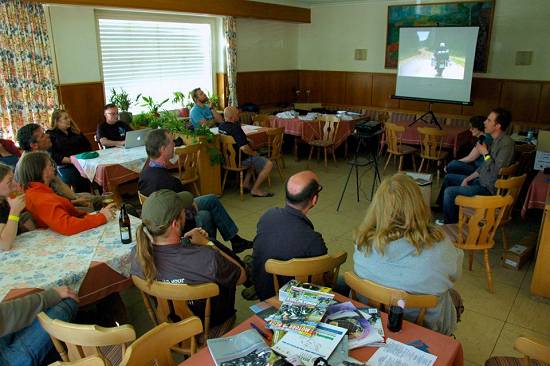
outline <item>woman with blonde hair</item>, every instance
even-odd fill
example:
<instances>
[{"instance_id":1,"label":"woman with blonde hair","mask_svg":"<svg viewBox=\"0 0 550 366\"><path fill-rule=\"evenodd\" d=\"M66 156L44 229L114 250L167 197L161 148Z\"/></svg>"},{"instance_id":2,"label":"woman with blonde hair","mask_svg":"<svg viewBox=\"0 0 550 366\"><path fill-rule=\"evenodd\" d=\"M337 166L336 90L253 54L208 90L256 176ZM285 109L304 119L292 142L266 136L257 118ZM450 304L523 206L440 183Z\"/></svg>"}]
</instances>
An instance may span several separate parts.
<instances>
[{"instance_id":1,"label":"woman with blonde hair","mask_svg":"<svg viewBox=\"0 0 550 366\"><path fill-rule=\"evenodd\" d=\"M91 150L91 145L87 138L83 135L77 125L65 110L59 109L54 111L51 117L51 129L47 132L50 136L52 143L52 156L57 166L57 170L62 180L67 184L73 187L74 192L90 192L90 182L81 175L71 161L70 156L79 154Z\"/></svg>"},{"instance_id":2,"label":"woman with blonde hair","mask_svg":"<svg viewBox=\"0 0 550 366\"><path fill-rule=\"evenodd\" d=\"M456 327L460 296L452 288L455 281L461 276L463 256L462 250L455 248L440 228L433 224L430 210L423 198L419 188L413 179L403 174L397 174L385 179L378 189L369 207L365 218L355 233L354 271L358 276L388 287L400 289L410 293L438 295L439 299L437 306L427 310L423 325L444 334L452 334ZM418 313L418 309L406 309L405 318L414 320Z\"/></svg>"}]
</instances>

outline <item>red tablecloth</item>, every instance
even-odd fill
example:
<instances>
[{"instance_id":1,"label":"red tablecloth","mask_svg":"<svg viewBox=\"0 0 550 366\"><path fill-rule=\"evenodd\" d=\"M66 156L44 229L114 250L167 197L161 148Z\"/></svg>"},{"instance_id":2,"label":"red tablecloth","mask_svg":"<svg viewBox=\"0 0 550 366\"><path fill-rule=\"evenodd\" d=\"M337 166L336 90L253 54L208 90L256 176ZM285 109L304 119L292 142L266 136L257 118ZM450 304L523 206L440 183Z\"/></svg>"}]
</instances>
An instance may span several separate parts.
<instances>
[{"instance_id":1,"label":"red tablecloth","mask_svg":"<svg viewBox=\"0 0 550 366\"><path fill-rule=\"evenodd\" d=\"M539 171L539 172L533 180L530 185L522 208L521 214L522 218L525 216L527 209L535 208L540 209L544 209L547 195L547 191L550 184L546 179L550 179L550 174L544 174L543 171Z\"/></svg>"},{"instance_id":2,"label":"red tablecloth","mask_svg":"<svg viewBox=\"0 0 550 366\"><path fill-rule=\"evenodd\" d=\"M427 344L431 353L437 356L435 366L462 366L464 362L462 346L459 342L451 337L440 334L410 322L404 320L402 330L397 333L393 333L388 330L386 326L387 322L387 314L382 313L382 319L384 326L385 335L400 342L407 343L416 340L420 340ZM179 366L193 366L197 365L204 366L215 365L209 352L207 346L200 350L200 351L184 362ZM253 316L226 334L227 336L236 334L251 328L250 323L253 323L261 329L265 331L265 322L257 316ZM355 358L362 361L368 360L377 349L373 347L363 347L350 351L350 355ZM337 293L335 298L339 301L348 301L349 299ZM354 301L354 303L363 307L364 305ZM273 302L273 298L268 301Z\"/></svg>"}]
</instances>

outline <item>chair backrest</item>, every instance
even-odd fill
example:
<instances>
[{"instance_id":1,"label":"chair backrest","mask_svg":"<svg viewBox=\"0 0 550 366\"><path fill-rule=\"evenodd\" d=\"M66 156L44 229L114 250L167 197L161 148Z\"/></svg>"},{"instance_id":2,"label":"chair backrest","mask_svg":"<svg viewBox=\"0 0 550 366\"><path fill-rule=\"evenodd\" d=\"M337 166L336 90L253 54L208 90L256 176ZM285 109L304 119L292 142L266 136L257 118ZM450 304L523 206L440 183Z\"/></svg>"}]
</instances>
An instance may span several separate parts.
<instances>
[{"instance_id":1,"label":"chair backrest","mask_svg":"<svg viewBox=\"0 0 550 366\"><path fill-rule=\"evenodd\" d=\"M257 114L259 115L255 115L252 119L254 125L264 127L270 127L270 122L269 117L271 116L264 114ZM244 123L242 120L240 121L243 123Z\"/></svg>"},{"instance_id":2,"label":"chair backrest","mask_svg":"<svg viewBox=\"0 0 550 366\"><path fill-rule=\"evenodd\" d=\"M511 220L512 210L519 196L519 194L528 174L524 174L516 177L511 177L507 179L499 179L495 182L495 186L497 189L497 194L501 196L510 195L512 198L512 203L506 207L504 215L502 219L501 224L502 224Z\"/></svg>"},{"instance_id":3,"label":"chair backrest","mask_svg":"<svg viewBox=\"0 0 550 366\"><path fill-rule=\"evenodd\" d=\"M460 196L456 197L455 202L459 207L459 212L458 231L455 246L467 250L478 250L490 248L494 246L494 235L505 213L505 208L511 204L513 200L511 195L501 196L476 196L472 197Z\"/></svg>"},{"instance_id":4,"label":"chair backrest","mask_svg":"<svg viewBox=\"0 0 550 366\"><path fill-rule=\"evenodd\" d=\"M136 339L136 334L132 325L126 325L110 328L106 328L95 325L84 325L69 323L64 321L51 319L46 313L42 312L37 316L40 323L44 330L49 334L56 349L63 361L69 361L68 351L82 359L86 357L83 347L93 347L98 356L103 360L106 365L111 365L110 361L103 355L99 347L115 345L121 345L123 354L127 343Z\"/></svg>"},{"instance_id":5,"label":"chair backrest","mask_svg":"<svg viewBox=\"0 0 550 366\"><path fill-rule=\"evenodd\" d=\"M508 178L516 175L516 173L519 167L519 162L517 162L507 167L502 167L499 171L499 178Z\"/></svg>"},{"instance_id":6,"label":"chair backrest","mask_svg":"<svg viewBox=\"0 0 550 366\"><path fill-rule=\"evenodd\" d=\"M317 120L319 131L318 138L323 141L334 143L340 123L340 119L335 115L323 115Z\"/></svg>"},{"instance_id":7,"label":"chair backrest","mask_svg":"<svg viewBox=\"0 0 550 366\"><path fill-rule=\"evenodd\" d=\"M138 190L138 197L141 205L143 205L147 198L147 196L146 196L140 192Z\"/></svg>"},{"instance_id":8,"label":"chair backrest","mask_svg":"<svg viewBox=\"0 0 550 366\"><path fill-rule=\"evenodd\" d=\"M279 128L267 129L266 133L268 140L268 159L278 159L281 155L281 151L282 147L285 128L280 126Z\"/></svg>"},{"instance_id":9,"label":"chair backrest","mask_svg":"<svg viewBox=\"0 0 550 366\"><path fill-rule=\"evenodd\" d=\"M257 115L255 112L243 111L244 112L240 112L239 117L241 124L253 124L253 118Z\"/></svg>"},{"instance_id":10,"label":"chair backrest","mask_svg":"<svg viewBox=\"0 0 550 366\"><path fill-rule=\"evenodd\" d=\"M546 363L550 363L550 344L541 341L536 339L524 337L520 337L516 339L514 344L514 348L525 356L525 361L524 365L528 366L531 365L530 361L531 359Z\"/></svg>"},{"instance_id":11,"label":"chair backrest","mask_svg":"<svg viewBox=\"0 0 550 366\"><path fill-rule=\"evenodd\" d=\"M352 299L357 299L357 293L367 298L369 305L374 306L382 310L389 311L389 306L396 305L399 299L404 300L407 308L417 308L420 310L416 320L416 324L423 325L424 316L427 308L432 308L436 306L438 302L438 297L434 295L427 295L411 294L402 290L386 287L372 281L366 279L362 279L352 272L345 272L344 277L346 283L351 289L351 295Z\"/></svg>"},{"instance_id":12,"label":"chair backrest","mask_svg":"<svg viewBox=\"0 0 550 366\"><path fill-rule=\"evenodd\" d=\"M223 167L229 170L241 170L241 151L236 152L234 147L235 141L232 136L220 134L220 140L222 145L221 147L224 160Z\"/></svg>"},{"instance_id":13,"label":"chair backrest","mask_svg":"<svg viewBox=\"0 0 550 366\"><path fill-rule=\"evenodd\" d=\"M326 255L308 258L296 258L286 261L272 259L266 260L265 267L266 272L273 274L275 292L278 292L280 287L277 275L292 277L301 282L306 282L333 287L338 276L339 268L347 259L347 252L341 251L333 255Z\"/></svg>"},{"instance_id":14,"label":"chair backrest","mask_svg":"<svg viewBox=\"0 0 550 366\"><path fill-rule=\"evenodd\" d=\"M97 138L97 136L98 135L94 134L94 141L97 143L100 150L106 149Z\"/></svg>"},{"instance_id":15,"label":"chair backrest","mask_svg":"<svg viewBox=\"0 0 550 366\"><path fill-rule=\"evenodd\" d=\"M417 130L420 136L421 150L421 155L423 158L434 159L438 159L440 155L441 150L444 139L448 132L446 132L437 128L427 127L418 127Z\"/></svg>"},{"instance_id":16,"label":"chair backrest","mask_svg":"<svg viewBox=\"0 0 550 366\"><path fill-rule=\"evenodd\" d=\"M161 366L173 366L177 364L174 360L171 353L172 347L189 339L191 340L191 354L196 353L196 341L195 336L199 335L203 330L201 321L198 317L194 316L176 323L162 323L146 333L129 346L120 365L123 366L149 366L155 364Z\"/></svg>"},{"instance_id":17,"label":"chair backrest","mask_svg":"<svg viewBox=\"0 0 550 366\"><path fill-rule=\"evenodd\" d=\"M137 276L133 275L132 280L135 286L141 291L144 302L151 318L156 325L166 322L175 322L195 315L190 309L188 305L188 301L199 300L205 299L204 324L204 330L205 340L207 339L209 329L211 309L211 298L219 295L219 288L217 284L213 283L208 283L195 285L181 284L177 284L155 281L149 283L145 280Z\"/></svg>"},{"instance_id":18,"label":"chair backrest","mask_svg":"<svg viewBox=\"0 0 550 366\"><path fill-rule=\"evenodd\" d=\"M199 179L198 169L198 165L200 150L200 144L194 144L182 146L175 148L175 154L179 155L178 161L178 165L179 177L183 184L187 184L195 181Z\"/></svg>"},{"instance_id":19,"label":"chair backrest","mask_svg":"<svg viewBox=\"0 0 550 366\"><path fill-rule=\"evenodd\" d=\"M405 130L405 127L387 121L384 125L387 144L388 146L388 151L395 154L399 152L399 146L401 143L401 137Z\"/></svg>"},{"instance_id":20,"label":"chair backrest","mask_svg":"<svg viewBox=\"0 0 550 366\"><path fill-rule=\"evenodd\" d=\"M105 366L105 361L104 363L103 359L98 356L91 356L84 358L74 361L62 362L64 361L58 361L51 364L49 365L52 366Z\"/></svg>"}]
</instances>

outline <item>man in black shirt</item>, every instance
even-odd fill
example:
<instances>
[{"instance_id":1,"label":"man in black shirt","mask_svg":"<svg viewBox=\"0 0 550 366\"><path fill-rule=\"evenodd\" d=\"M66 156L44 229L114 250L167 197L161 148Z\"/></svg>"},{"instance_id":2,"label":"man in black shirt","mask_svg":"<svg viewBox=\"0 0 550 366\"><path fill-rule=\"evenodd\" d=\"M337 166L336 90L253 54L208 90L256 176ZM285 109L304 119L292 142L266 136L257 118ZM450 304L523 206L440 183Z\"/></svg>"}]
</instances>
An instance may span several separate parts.
<instances>
[{"instance_id":1,"label":"man in black shirt","mask_svg":"<svg viewBox=\"0 0 550 366\"><path fill-rule=\"evenodd\" d=\"M104 110L105 122L99 125L97 129L96 136L98 142L105 147L124 147L126 132L133 130L130 126L118 119L119 114L117 106L113 104L106 104Z\"/></svg>"},{"instance_id":2,"label":"man in black shirt","mask_svg":"<svg viewBox=\"0 0 550 366\"><path fill-rule=\"evenodd\" d=\"M238 123L239 119L239 112L237 108L231 106L224 109L224 122L219 125L219 132L226 135L232 136L236 143L235 145L237 152L239 148L248 158L243 158L242 165L244 168L253 168L257 174L257 178L253 185L250 184L251 174L250 169L247 170L243 185L247 191L248 189L253 197L272 197L273 193L267 192L260 189L261 184L266 180L272 170L273 164L271 161L261 156L250 146L245 133Z\"/></svg>"},{"instance_id":3,"label":"man in black shirt","mask_svg":"<svg viewBox=\"0 0 550 366\"><path fill-rule=\"evenodd\" d=\"M317 204L322 187L317 176L312 171L302 171L290 177L286 185L286 206L282 208L272 208L262 215L257 225L257 234L254 240L253 257L253 278L256 288L256 292L260 300L265 300L275 295L272 275L265 271L265 263L268 259L287 260L295 258L306 258L319 256L327 254L327 248L321 234L315 231L312 222L305 216ZM280 277L279 282L281 286L291 279L287 277Z\"/></svg>"}]
</instances>

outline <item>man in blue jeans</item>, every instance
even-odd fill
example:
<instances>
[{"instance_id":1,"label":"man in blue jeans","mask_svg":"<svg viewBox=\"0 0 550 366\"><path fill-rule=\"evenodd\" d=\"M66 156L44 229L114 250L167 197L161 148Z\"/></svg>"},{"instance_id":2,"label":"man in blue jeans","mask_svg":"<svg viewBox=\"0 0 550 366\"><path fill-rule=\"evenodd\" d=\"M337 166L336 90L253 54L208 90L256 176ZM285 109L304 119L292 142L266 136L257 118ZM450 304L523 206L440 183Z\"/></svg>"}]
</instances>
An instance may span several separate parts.
<instances>
[{"instance_id":1,"label":"man in blue jeans","mask_svg":"<svg viewBox=\"0 0 550 366\"><path fill-rule=\"evenodd\" d=\"M514 142L505 132L511 121L511 115L509 111L501 108L495 108L488 116L484 123L485 133L490 134L493 140L489 150L485 143L478 143L476 147L484 160L483 164L475 171L468 176L460 174L448 174L444 180L441 189L443 192L443 202L444 224L450 224L458 222L458 209L455 203L456 196L494 195L496 192L495 183L498 178L500 168L509 166L512 162L514 151Z\"/></svg>"},{"instance_id":2,"label":"man in blue jeans","mask_svg":"<svg viewBox=\"0 0 550 366\"><path fill-rule=\"evenodd\" d=\"M78 298L68 287L62 286L6 302L0 303L0 365L13 365L22 366L41 365L48 354L53 348L51 339L41 326L36 318L37 314L44 310L50 318L66 321L70 321L76 314L78 307L77 303Z\"/></svg>"}]
</instances>

